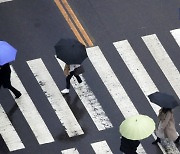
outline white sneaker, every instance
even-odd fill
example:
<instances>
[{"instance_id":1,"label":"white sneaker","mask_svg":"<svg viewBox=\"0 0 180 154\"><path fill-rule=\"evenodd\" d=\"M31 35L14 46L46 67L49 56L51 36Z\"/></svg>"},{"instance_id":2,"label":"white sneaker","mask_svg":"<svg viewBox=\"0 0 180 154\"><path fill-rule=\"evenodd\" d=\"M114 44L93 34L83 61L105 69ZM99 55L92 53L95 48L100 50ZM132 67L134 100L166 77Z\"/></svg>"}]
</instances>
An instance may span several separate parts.
<instances>
[{"instance_id":1,"label":"white sneaker","mask_svg":"<svg viewBox=\"0 0 180 154\"><path fill-rule=\"evenodd\" d=\"M63 94L68 94L69 93L69 89L65 89L60 92Z\"/></svg>"}]
</instances>

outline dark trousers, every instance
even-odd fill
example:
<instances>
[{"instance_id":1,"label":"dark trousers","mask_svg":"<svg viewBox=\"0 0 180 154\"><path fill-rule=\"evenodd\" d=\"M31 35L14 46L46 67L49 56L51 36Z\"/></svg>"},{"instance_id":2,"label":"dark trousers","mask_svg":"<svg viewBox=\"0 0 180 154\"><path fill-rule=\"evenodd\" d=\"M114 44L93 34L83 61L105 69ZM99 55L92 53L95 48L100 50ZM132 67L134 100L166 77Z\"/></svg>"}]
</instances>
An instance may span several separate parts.
<instances>
[{"instance_id":1,"label":"dark trousers","mask_svg":"<svg viewBox=\"0 0 180 154\"><path fill-rule=\"evenodd\" d=\"M69 72L71 73L66 77L66 88L69 89L70 89L70 79L72 78L73 74L76 78L78 82L79 83L83 82L82 81L79 75L75 75L74 74L74 71Z\"/></svg>"},{"instance_id":2,"label":"dark trousers","mask_svg":"<svg viewBox=\"0 0 180 154\"><path fill-rule=\"evenodd\" d=\"M12 86L6 87L13 92L16 97L18 97L21 93L11 85Z\"/></svg>"},{"instance_id":3,"label":"dark trousers","mask_svg":"<svg viewBox=\"0 0 180 154\"><path fill-rule=\"evenodd\" d=\"M19 91L13 87L9 82L8 84L4 84L2 85L3 87L8 89L13 92L16 97L19 97L17 96L21 95L20 91ZM1 87L1 86L0 85L0 87Z\"/></svg>"}]
</instances>

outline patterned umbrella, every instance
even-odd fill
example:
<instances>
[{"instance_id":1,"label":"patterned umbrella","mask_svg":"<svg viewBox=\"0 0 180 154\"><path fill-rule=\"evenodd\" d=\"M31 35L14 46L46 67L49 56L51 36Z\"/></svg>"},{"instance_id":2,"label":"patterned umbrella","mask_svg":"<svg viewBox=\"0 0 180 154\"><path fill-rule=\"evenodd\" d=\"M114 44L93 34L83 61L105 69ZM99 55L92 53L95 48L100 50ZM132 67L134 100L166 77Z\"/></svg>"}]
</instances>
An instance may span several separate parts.
<instances>
[{"instance_id":1,"label":"patterned umbrella","mask_svg":"<svg viewBox=\"0 0 180 154\"><path fill-rule=\"evenodd\" d=\"M14 61L16 56L17 50L8 43L4 41L0 41L0 65L3 65L12 61Z\"/></svg>"}]
</instances>

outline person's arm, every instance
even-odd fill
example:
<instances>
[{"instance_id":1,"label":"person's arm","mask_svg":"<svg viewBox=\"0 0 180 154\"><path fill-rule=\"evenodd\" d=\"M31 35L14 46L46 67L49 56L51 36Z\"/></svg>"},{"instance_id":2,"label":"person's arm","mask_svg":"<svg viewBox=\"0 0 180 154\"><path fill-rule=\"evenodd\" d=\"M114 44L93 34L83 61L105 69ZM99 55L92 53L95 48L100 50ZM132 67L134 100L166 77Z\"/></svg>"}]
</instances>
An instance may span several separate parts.
<instances>
[{"instance_id":1,"label":"person's arm","mask_svg":"<svg viewBox=\"0 0 180 154\"><path fill-rule=\"evenodd\" d=\"M166 116L164 120L162 121L161 122L161 127L164 129L167 125L172 115L172 113L168 111L166 114Z\"/></svg>"}]
</instances>

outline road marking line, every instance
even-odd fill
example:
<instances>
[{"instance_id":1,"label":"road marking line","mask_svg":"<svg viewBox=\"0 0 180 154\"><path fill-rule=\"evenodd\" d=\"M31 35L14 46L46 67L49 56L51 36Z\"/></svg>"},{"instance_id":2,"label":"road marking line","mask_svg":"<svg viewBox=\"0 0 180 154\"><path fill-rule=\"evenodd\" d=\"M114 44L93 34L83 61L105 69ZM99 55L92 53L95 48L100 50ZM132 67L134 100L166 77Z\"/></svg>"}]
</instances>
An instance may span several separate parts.
<instances>
[{"instance_id":1,"label":"road marking line","mask_svg":"<svg viewBox=\"0 0 180 154\"><path fill-rule=\"evenodd\" d=\"M90 60L95 69L106 87L110 94L114 100L114 101L125 118L138 114L138 112L135 107L133 103L131 101L123 87L116 76L111 67L108 63L106 59L98 46L94 46L96 47L87 48L87 53ZM146 153L141 144L138 152L142 152Z\"/></svg>"},{"instance_id":2,"label":"road marking line","mask_svg":"<svg viewBox=\"0 0 180 154\"><path fill-rule=\"evenodd\" d=\"M99 131L104 130L108 128L112 128L113 127L110 121L103 110L103 108L102 107L86 82L86 81L82 75L80 75L82 81L81 85L79 85L74 76L71 80L71 83L74 89L85 107L89 114L96 126ZM65 65L61 60L60 60L57 57L58 62L60 65L63 70Z\"/></svg>"},{"instance_id":3,"label":"road marking line","mask_svg":"<svg viewBox=\"0 0 180 154\"><path fill-rule=\"evenodd\" d=\"M61 93L60 92L54 81L46 68L46 67L41 59L34 59L36 60L27 61L28 64L35 77L42 89L53 108L58 117L62 124L65 128L66 131L69 136L70 137L71 137L84 134L84 133L77 121L72 112Z\"/></svg>"},{"instance_id":4,"label":"road marking line","mask_svg":"<svg viewBox=\"0 0 180 154\"><path fill-rule=\"evenodd\" d=\"M180 29L174 29L176 30L172 30L170 31L176 41L180 48Z\"/></svg>"},{"instance_id":5,"label":"road marking line","mask_svg":"<svg viewBox=\"0 0 180 154\"><path fill-rule=\"evenodd\" d=\"M3 108L0 103L0 133L6 144L9 150L9 151L13 151L25 148L22 142L15 129L10 121Z\"/></svg>"},{"instance_id":6,"label":"road marking line","mask_svg":"<svg viewBox=\"0 0 180 154\"><path fill-rule=\"evenodd\" d=\"M1 3L12 1L13 0L0 0L0 4Z\"/></svg>"},{"instance_id":7,"label":"road marking line","mask_svg":"<svg viewBox=\"0 0 180 154\"><path fill-rule=\"evenodd\" d=\"M173 62L162 45L158 38L155 34L150 35L144 36L142 38L147 47L154 58L156 62L161 69L171 86L174 90L178 97L180 98L180 79L179 72L175 66ZM176 151L180 151L177 149L176 147Z\"/></svg>"},{"instance_id":8,"label":"road marking line","mask_svg":"<svg viewBox=\"0 0 180 154\"><path fill-rule=\"evenodd\" d=\"M98 141L100 142L91 143L91 145L95 153L96 154L113 154L111 150L106 141Z\"/></svg>"},{"instance_id":9,"label":"road marking line","mask_svg":"<svg viewBox=\"0 0 180 154\"><path fill-rule=\"evenodd\" d=\"M114 100L116 104L124 116L127 117L132 116L138 114L137 110L136 110L134 105L131 101L124 89L123 87L116 76L111 67L108 63L106 59L98 46L94 46L96 47L87 48L87 53L90 60L95 69L106 87Z\"/></svg>"},{"instance_id":10,"label":"road marking line","mask_svg":"<svg viewBox=\"0 0 180 154\"><path fill-rule=\"evenodd\" d=\"M179 98L180 98L180 74L178 70L171 59L162 45L158 38L155 34L151 34L153 35L143 36L142 38L147 47L157 63L161 69L165 76L176 93Z\"/></svg>"},{"instance_id":11,"label":"road marking line","mask_svg":"<svg viewBox=\"0 0 180 154\"><path fill-rule=\"evenodd\" d=\"M67 0L62 0L63 5L64 3L64 7L65 7L72 18L79 30L86 41L88 45L89 46L93 46L93 44L91 40L84 29L80 22L71 8L68 3Z\"/></svg>"},{"instance_id":12,"label":"road marking line","mask_svg":"<svg viewBox=\"0 0 180 154\"><path fill-rule=\"evenodd\" d=\"M67 13L61 4L59 0L54 0L54 1L61 12L65 19L69 25L71 29L79 41L83 44L87 46L83 39L82 38L80 34L73 23L69 17Z\"/></svg>"},{"instance_id":13,"label":"road marking line","mask_svg":"<svg viewBox=\"0 0 180 154\"><path fill-rule=\"evenodd\" d=\"M141 89L144 94L149 102L151 106L157 115L158 115L160 107L157 105L153 103L151 103L147 97L149 95L157 91L159 91L158 89L151 78L148 74L146 70L143 66L136 54L127 40L122 40L124 41L121 41L113 43L119 54L128 68L131 73Z\"/></svg>"},{"instance_id":14,"label":"road marking line","mask_svg":"<svg viewBox=\"0 0 180 154\"><path fill-rule=\"evenodd\" d=\"M139 59L131 46L128 41L129 40L125 40L116 42L113 43L116 49L126 65L136 81L139 86L149 102L151 106L156 114L157 115L159 114L159 110L161 108L157 105L151 102L150 101L147 97L149 95L157 91L159 91L155 84L149 75ZM158 144L163 153L165 153L164 148L159 144ZM156 138L155 135L156 134L152 134L154 138Z\"/></svg>"},{"instance_id":15,"label":"road marking line","mask_svg":"<svg viewBox=\"0 0 180 154\"><path fill-rule=\"evenodd\" d=\"M78 150L74 148L70 148L72 149L69 149L61 151L62 154L79 154Z\"/></svg>"},{"instance_id":16,"label":"road marking line","mask_svg":"<svg viewBox=\"0 0 180 154\"><path fill-rule=\"evenodd\" d=\"M27 92L24 87L17 75L15 71L11 65L12 73L11 77L12 85L15 87L22 93L22 95L19 99L15 99L16 102L19 108L26 120L29 125L35 136L38 141L39 144L43 144L47 143L54 142L54 140L46 125L41 116L36 108ZM13 95L12 92L11 94Z\"/></svg>"}]
</instances>

